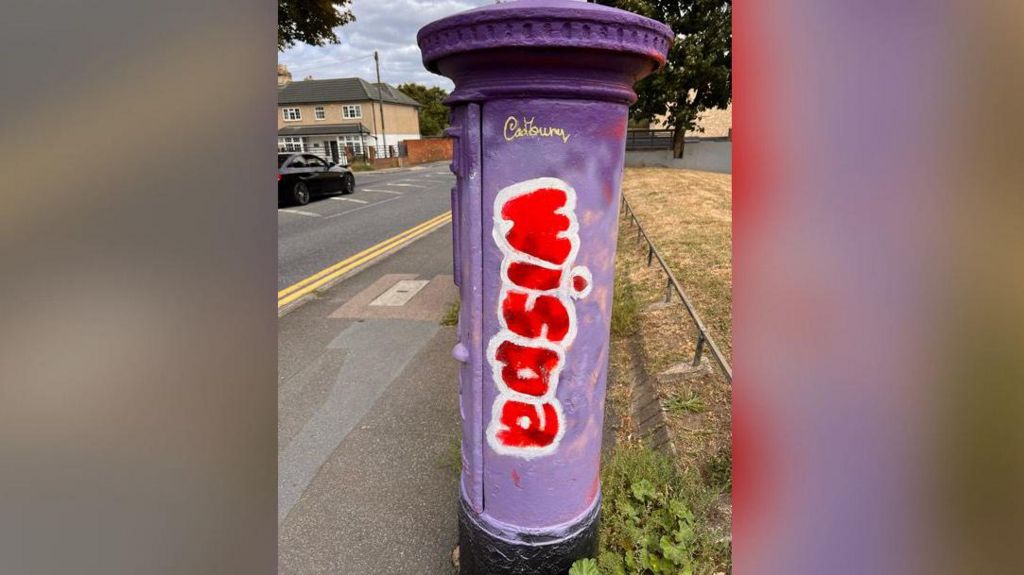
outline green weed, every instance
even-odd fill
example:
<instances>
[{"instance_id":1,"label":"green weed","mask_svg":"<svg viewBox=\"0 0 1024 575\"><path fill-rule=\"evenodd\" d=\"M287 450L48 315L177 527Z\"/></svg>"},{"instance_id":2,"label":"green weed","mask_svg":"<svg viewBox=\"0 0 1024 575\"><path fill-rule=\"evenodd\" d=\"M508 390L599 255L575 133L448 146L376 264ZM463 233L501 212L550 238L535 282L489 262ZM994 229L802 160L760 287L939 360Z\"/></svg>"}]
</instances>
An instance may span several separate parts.
<instances>
[{"instance_id":1,"label":"green weed","mask_svg":"<svg viewBox=\"0 0 1024 575\"><path fill-rule=\"evenodd\" d=\"M611 326L611 334L616 337L627 337L637 333L640 323L639 313L641 305L634 286L623 276L616 278L614 287Z\"/></svg>"},{"instance_id":2,"label":"green weed","mask_svg":"<svg viewBox=\"0 0 1024 575\"><path fill-rule=\"evenodd\" d=\"M664 404L665 409L670 412L678 412L703 413L707 408L705 404L701 398L691 391L684 396L669 397Z\"/></svg>"},{"instance_id":3,"label":"green weed","mask_svg":"<svg viewBox=\"0 0 1024 575\"><path fill-rule=\"evenodd\" d=\"M697 479L680 474L670 459L644 446L634 445L620 445L615 448L605 465L603 475L603 506L598 565L600 575L706 575L726 570L729 563L729 544L701 518L711 510L715 493L703 488Z\"/></svg>"},{"instance_id":4,"label":"green weed","mask_svg":"<svg viewBox=\"0 0 1024 575\"><path fill-rule=\"evenodd\" d=\"M460 309L460 300L456 298L444 315L440 321L440 325L445 326L457 326Z\"/></svg>"}]
</instances>

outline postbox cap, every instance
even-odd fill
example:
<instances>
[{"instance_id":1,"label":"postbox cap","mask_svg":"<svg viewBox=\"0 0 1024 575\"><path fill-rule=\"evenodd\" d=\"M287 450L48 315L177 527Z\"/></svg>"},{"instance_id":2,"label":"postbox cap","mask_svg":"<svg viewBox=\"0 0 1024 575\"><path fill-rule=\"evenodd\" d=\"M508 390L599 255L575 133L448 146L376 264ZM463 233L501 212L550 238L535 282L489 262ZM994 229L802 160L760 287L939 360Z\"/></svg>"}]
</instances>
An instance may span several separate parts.
<instances>
[{"instance_id":1,"label":"postbox cap","mask_svg":"<svg viewBox=\"0 0 1024 575\"><path fill-rule=\"evenodd\" d=\"M417 36L425 67L438 74L437 62L443 58L466 52L503 48L577 48L628 53L650 59L656 68L663 66L673 35L671 28L659 22L627 11L575 0L517 0L470 10L430 23L422 28Z\"/></svg>"}]
</instances>

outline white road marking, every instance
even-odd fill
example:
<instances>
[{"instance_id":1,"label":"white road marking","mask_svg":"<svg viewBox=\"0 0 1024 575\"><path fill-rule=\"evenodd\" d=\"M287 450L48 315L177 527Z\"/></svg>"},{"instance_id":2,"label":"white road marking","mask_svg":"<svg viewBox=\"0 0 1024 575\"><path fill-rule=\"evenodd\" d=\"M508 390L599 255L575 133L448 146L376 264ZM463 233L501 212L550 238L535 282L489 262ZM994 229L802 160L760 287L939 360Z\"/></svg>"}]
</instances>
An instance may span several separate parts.
<instances>
[{"instance_id":1,"label":"white road marking","mask_svg":"<svg viewBox=\"0 0 1024 575\"><path fill-rule=\"evenodd\" d=\"M409 187L420 188L424 188L428 186L426 186L421 185L417 184L401 183L395 182L397 183L390 183L385 185L392 186Z\"/></svg>"},{"instance_id":2,"label":"white road marking","mask_svg":"<svg viewBox=\"0 0 1024 575\"><path fill-rule=\"evenodd\" d=\"M283 209L278 211L289 213L310 217L314 217L319 218L324 216L319 214L305 211L294 209Z\"/></svg>"},{"instance_id":3,"label":"white road marking","mask_svg":"<svg viewBox=\"0 0 1024 575\"><path fill-rule=\"evenodd\" d=\"M330 219L338 217L358 211L368 208L372 207L392 201L402 199L400 196L395 196L397 197L390 198L348 210L335 214L330 215L323 218L326 219Z\"/></svg>"},{"instance_id":4,"label":"white road marking","mask_svg":"<svg viewBox=\"0 0 1024 575\"><path fill-rule=\"evenodd\" d=\"M337 197L331 197L327 199L338 201L344 201L357 203L361 204L365 204L370 203L365 200L361 200L353 198Z\"/></svg>"},{"instance_id":5,"label":"white road marking","mask_svg":"<svg viewBox=\"0 0 1024 575\"><path fill-rule=\"evenodd\" d=\"M360 191L369 192L389 194L398 195L402 195L405 193L403 192L387 190L383 190L366 188L361 188Z\"/></svg>"},{"instance_id":6,"label":"white road marking","mask_svg":"<svg viewBox=\"0 0 1024 575\"><path fill-rule=\"evenodd\" d=\"M379 296L372 301L369 305L374 306L381 306L396 307L403 306L428 284L430 280L400 280Z\"/></svg>"}]
</instances>

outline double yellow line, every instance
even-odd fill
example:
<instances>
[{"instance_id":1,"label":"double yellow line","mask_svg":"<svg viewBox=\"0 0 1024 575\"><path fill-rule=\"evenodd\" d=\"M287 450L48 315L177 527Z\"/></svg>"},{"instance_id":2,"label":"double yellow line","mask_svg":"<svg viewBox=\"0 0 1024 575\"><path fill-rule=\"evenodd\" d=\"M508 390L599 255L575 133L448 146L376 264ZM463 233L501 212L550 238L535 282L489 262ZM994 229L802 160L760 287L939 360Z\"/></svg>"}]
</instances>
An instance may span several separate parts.
<instances>
[{"instance_id":1,"label":"double yellow line","mask_svg":"<svg viewBox=\"0 0 1024 575\"><path fill-rule=\"evenodd\" d=\"M278 310L283 307L316 290L332 281L386 253L426 235L450 222L453 216L450 211L437 216L324 269L278 292Z\"/></svg>"}]
</instances>

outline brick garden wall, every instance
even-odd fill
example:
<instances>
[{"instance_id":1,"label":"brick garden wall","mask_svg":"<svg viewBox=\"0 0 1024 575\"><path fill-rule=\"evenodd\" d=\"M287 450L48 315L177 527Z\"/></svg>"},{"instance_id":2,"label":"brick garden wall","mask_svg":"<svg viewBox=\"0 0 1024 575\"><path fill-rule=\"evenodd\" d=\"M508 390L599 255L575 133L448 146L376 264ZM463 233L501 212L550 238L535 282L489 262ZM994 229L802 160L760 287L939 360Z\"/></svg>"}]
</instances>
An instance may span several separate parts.
<instances>
[{"instance_id":1,"label":"brick garden wall","mask_svg":"<svg viewBox=\"0 0 1024 575\"><path fill-rule=\"evenodd\" d=\"M404 140L407 152L407 163L411 165L429 162L442 161L451 161L453 152L453 140L450 138L427 138L429 139L411 140Z\"/></svg>"},{"instance_id":2,"label":"brick garden wall","mask_svg":"<svg viewBox=\"0 0 1024 575\"><path fill-rule=\"evenodd\" d=\"M382 169L403 167L409 163L404 158L396 157L391 158L376 158L372 160L372 165L374 169Z\"/></svg>"}]
</instances>

